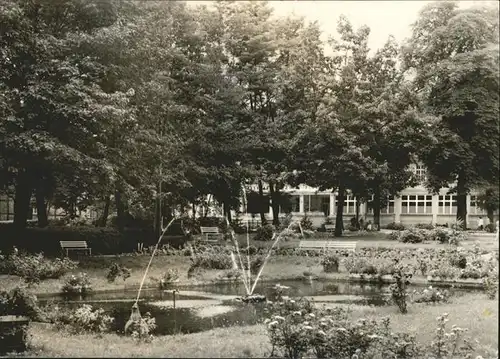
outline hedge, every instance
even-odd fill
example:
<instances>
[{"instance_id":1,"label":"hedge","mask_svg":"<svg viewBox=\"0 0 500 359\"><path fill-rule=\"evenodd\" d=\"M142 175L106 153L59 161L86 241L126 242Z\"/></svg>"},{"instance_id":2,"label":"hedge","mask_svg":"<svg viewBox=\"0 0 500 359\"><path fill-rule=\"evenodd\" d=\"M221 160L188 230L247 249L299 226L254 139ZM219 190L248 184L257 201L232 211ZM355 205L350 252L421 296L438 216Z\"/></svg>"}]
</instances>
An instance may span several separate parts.
<instances>
[{"instance_id":1,"label":"hedge","mask_svg":"<svg viewBox=\"0 0 500 359\"><path fill-rule=\"evenodd\" d=\"M10 224L0 226L0 250L9 250L14 245L19 249L34 253L37 252L43 252L48 255L59 255L61 252L59 241L71 241L82 240L87 241L88 245L92 248L92 254L114 254L132 252L137 248L137 243L142 242L145 246L154 245L157 240L152 230L144 229L126 228L121 234L116 228L88 227L58 227L36 228L28 228L21 230L17 230ZM162 241L163 244L170 244L175 247L182 247L187 239L183 236L167 236Z\"/></svg>"}]
</instances>

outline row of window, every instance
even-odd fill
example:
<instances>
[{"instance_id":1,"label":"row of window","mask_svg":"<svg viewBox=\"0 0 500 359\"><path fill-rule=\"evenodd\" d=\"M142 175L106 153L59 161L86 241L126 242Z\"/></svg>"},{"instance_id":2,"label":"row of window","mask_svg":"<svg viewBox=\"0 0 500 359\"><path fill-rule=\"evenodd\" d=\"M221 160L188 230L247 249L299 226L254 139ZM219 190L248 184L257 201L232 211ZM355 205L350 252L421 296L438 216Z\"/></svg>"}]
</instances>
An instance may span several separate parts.
<instances>
[{"instance_id":1,"label":"row of window","mask_svg":"<svg viewBox=\"0 0 500 359\"><path fill-rule=\"evenodd\" d=\"M0 221L14 220L14 201L4 196L0 196ZM64 212L58 211L52 207L48 209L48 219L56 219L64 216ZM36 211L36 207L32 205L32 207L28 214L28 220L33 219L33 216L36 216L37 212Z\"/></svg>"},{"instance_id":2,"label":"row of window","mask_svg":"<svg viewBox=\"0 0 500 359\"><path fill-rule=\"evenodd\" d=\"M402 214L432 214L432 195L401 195ZM304 212L321 212L330 216L330 195L304 195ZM438 214L456 214L457 206L455 195L440 195L438 198ZM356 199L348 194L345 198L343 212L345 214L356 214ZM395 214L394 203L394 196L390 196L387 201L387 204L380 209L382 214ZM478 205L476 196L471 196L469 214L486 214ZM300 195L291 195L292 207L292 212L300 212ZM373 213L373 209L369 206L368 213ZM339 204L336 199L335 207Z\"/></svg>"},{"instance_id":3,"label":"row of window","mask_svg":"<svg viewBox=\"0 0 500 359\"><path fill-rule=\"evenodd\" d=\"M432 214L432 195L401 195L402 214ZM304 195L304 212L320 212L330 216L330 195L319 195ZM438 214L456 214L457 208L456 195L440 195L438 198ZM12 220L14 212L13 209L13 201L1 196L0 197L0 220ZM353 196L347 195L344 201L344 205L343 214L356 214L356 200ZM476 196L471 196L469 214L486 214L478 205ZM381 208L381 214L395 214L394 203L394 196L389 197L386 205ZM291 195L292 212L300 212L300 195ZM52 208L48 212L49 218L58 218L62 213L56 213L56 209ZM374 213L369 205L368 213ZM30 215L36 214L36 209ZM339 202L335 201L335 208ZM280 208L280 212L283 212Z\"/></svg>"}]
</instances>

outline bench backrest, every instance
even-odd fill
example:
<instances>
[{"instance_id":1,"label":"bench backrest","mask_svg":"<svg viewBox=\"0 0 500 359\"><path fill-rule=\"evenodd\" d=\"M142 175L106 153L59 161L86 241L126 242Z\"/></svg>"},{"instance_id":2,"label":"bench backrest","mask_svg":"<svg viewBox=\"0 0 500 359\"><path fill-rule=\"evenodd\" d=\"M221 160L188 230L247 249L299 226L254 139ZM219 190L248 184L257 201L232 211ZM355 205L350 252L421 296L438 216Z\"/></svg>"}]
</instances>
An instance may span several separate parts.
<instances>
[{"instance_id":1,"label":"bench backrest","mask_svg":"<svg viewBox=\"0 0 500 359\"><path fill-rule=\"evenodd\" d=\"M325 224L324 226L326 231L331 231L335 230L335 225L329 224Z\"/></svg>"},{"instance_id":2,"label":"bench backrest","mask_svg":"<svg viewBox=\"0 0 500 359\"><path fill-rule=\"evenodd\" d=\"M343 242L323 241L300 241L299 246L299 248L307 248L316 249L321 248L332 249L348 249L353 250L356 248L357 242Z\"/></svg>"},{"instance_id":3,"label":"bench backrest","mask_svg":"<svg viewBox=\"0 0 500 359\"><path fill-rule=\"evenodd\" d=\"M202 234L209 233L219 233L219 228L217 227L200 227L200 228Z\"/></svg>"},{"instance_id":4,"label":"bench backrest","mask_svg":"<svg viewBox=\"0 0 500 359\"><path fill-rule=\"evenodd\" d=\"M87 246L87 242L85 241L60 241L60 244L62 248L88 248Z\"/></svg>"}]
</instances>

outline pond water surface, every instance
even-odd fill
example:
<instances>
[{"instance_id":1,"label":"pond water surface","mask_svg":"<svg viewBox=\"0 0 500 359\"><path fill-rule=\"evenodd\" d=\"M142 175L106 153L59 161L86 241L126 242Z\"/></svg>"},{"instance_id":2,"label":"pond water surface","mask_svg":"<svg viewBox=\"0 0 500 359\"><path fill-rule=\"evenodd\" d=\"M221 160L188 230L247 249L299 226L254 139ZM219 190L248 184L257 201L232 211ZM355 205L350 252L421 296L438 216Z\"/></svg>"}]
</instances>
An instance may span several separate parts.
<instances>
[{"instance_id":1,"label":"pond water surface","mask_svg":"<svg viewBox=\"0 0 500 359\"><path fill-rule=\"evenodd\" d=\"M246 294L242 283L227 283L214 284L192 287L182 287L176 295L176 306L174 310L172 290L142 290L139 305L141 314L148 312L156 319L157 328L154 334L161 335L180 333L191 333L203 331L219 327L225 327L237 325L252 325L257 323L265 317L265 304L245 304L235 299ZM387 304L388 286L381 285L313 280L288 280L277 282L259 282L254 293L265 295L269 300L273 300L276 292L274 288L276 284L289 287L283 294L296 298L304 297L313 300L318 303L327 303L373 305L378 306ZM130 316L131 307L137 296L137 290L120 291L95 293L82 298L68 300L58 296L40 298L41 302L55 302L66 307L75 308L85 303L90 304L95 308L99 307L104 309L106 313L115 319L113 329L118 333L122 333L125 325Z\"/></svg>"}]
</instances>

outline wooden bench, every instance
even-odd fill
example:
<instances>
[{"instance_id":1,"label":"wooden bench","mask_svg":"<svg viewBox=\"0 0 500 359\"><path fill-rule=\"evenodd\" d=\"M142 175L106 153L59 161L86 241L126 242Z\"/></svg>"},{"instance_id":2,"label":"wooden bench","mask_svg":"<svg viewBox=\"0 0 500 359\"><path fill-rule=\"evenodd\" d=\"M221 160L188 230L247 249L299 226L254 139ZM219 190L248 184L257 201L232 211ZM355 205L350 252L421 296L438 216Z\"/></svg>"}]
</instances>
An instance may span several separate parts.
<instances>
[{"instance_id":1,"label":"wooden bench","mask_svg":"<svg viewBox=\"0 0 500 359\"><path fill-rule=\"evenodd\" d=\"M209 242L215 242L220 238L222 238L222 234L219 232L219 228L217 227L200 227L202 238L202 240Z\"/></svg>"},{"instance_id":2,"label":"wooden bench","mask_svg":"<svg viewBox=\"0 0 500 359\"><path fill-rule=\"evenodd\" d=\"M91 255L91 248L89 247L88 246L86 241L60 241L60 245L62 249L66 251L66 255L68 256L69 249L70 250L79 250L88 251L89 255Z\"/></svg>"},{"instance_id":3,"label":"wooden bench","mask_svg":"<svg viewBox=\"0 0 500 359\"><path fill-rule=\"evenodd\" d=\"M299 242L299 249L308 250L331 250L329 249L341 250L356 251L357 242L337 241L320 241L304 240Z\"/></svg>"},{"instance_id":4,"label":"wooden bench","mask_svg":"<svg viewBox=\"0 0 500 359\"><path fill-rule=\"evenodd\" d=\"M335 231L335 225L329 224L325 224L324 227L325 227L325 231L331 233Z\"/></svg>"}]
</instances>

